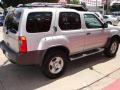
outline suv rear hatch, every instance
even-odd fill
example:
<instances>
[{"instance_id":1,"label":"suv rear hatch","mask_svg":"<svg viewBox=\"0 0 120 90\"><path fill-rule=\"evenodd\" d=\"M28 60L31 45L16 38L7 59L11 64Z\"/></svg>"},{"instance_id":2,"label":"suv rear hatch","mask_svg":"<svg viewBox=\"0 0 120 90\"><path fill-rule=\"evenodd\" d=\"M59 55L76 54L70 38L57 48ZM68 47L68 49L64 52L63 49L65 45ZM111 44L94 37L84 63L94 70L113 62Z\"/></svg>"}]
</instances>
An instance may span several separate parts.
<instances>
[{"instance_id":1,"label":"suv rear hatch","mask_svg":"<svg viewBox=\"0 0 120 90\"><path fill-rule=\"evenodd\" d=\"M3 35L5 44L11 49L16 52L19 52L19 38L18 40L19 34L19 26L21 15L21 10L19 9L15 9L14 11L10 11L7 15L6 17L4 26L3 31Z\"/></svg>"}]
</instances>

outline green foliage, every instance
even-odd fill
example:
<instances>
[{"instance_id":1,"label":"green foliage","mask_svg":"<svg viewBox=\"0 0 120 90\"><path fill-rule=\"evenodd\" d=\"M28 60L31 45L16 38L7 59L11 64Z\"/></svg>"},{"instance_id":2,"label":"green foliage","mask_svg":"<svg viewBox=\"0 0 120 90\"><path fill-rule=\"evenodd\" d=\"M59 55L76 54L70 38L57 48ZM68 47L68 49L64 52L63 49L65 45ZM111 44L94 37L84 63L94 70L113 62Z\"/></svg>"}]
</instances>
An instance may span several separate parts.
<instances>
[{"instance_id":1,"label":"green foliage","mask_svg":"<svg viewBox=\"0 0 120 90\"><path fill-rule=\"evenodd\" d=\"M80 3L79 0L71 0L70 3L73 4L79 4Z\"/></svg>"},{"instance_id":2,"label":"green foliage","mask_svg":"<svg viewBox=\"0 0 120 90\"><path fill-rule=\"evenodd\" d=\"M120 11L120 4L114 4L110 7L110 11L114 11L112 12L116 11Z\"/></svg>"},{"instance_id":3,"label":"green foliage","mask_svg":"<svg viewBox=\"0 0 120 90\"><path fill-rule=\"evenodd\" d=\"M6 7L13 6L17 6L18 4L22 4L35 2L43 1L45 0L2 0L4 5L5 4L8 6Z\"/></svg>"},{"instance_id":4,"label":"green foliage","mask_svg":"<svg viewBox=\"0 0 120 90\"><path fill-rule=\"evenodd\" d=\"M23 4L35 2L57 2L59 0L2 0L2 3L0 3L0 7L5 8L11 6L15 7L16 6L19 4Z\"/></svg>"}]
</instances>

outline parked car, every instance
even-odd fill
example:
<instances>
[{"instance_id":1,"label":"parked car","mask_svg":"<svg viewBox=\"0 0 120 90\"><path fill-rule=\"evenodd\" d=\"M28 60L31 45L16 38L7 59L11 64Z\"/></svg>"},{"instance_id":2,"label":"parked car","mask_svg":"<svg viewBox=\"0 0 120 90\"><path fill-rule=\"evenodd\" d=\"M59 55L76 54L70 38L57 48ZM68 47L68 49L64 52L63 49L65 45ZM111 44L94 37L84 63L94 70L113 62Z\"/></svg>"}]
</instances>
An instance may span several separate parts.
<instances>
[{"instance_id":1,"label":"parked car","mask_svg":"<svg viewBox=\"0 0 120 90\"><path fill-rule=\"evenodd\" d=\"M4 16L0 16L0 26L3 26L4 18Z\"/></svg>"},{"instance_id":2,"label":"parked car","mask_svg":"<svg viewBox=\"0 0 120 90\"><path fill-rule=\"evenodd\" d=\"M118 18L112 15L104 15L103 17L105 22L109 24L116 25L114 26L118 25L119 21Z\"/></svg>"},{"instance_id":3,"label":"parked car","mask_svg":"<svg viewBox=\"0 0 120 90\"><path fill-rule=\"evenodd\" d=\"M0 16L3 16L3 12L0 12Z\"/></svg>"},{"instance_id":4,"label":"parked car","mask_svg":"<svg viewBox=\"0 0 120 90\"><path fill-rule=\"evenodd\" d=\"M3 27L3 34L4 38L1 44L1 48L6 57L12 62L16 64L25 65L36 65L41 66L43 72L47 77L52 78L56 78L62 75L64 72L66 68L68 61L78 60L78 59L97 53L102 52L108 57L114 57L116 54L119 46L120 38L120 31L116 29L115 29L108 28L107 24L102 22L95 14L95 13L83 11L78 11L74 9L67 8L62 6L60 7L45 5L40 6L33 6L29 7L27 6L16 8L13 12L9 12L6 17L4 26Z\"/></svg>"},{"instance_id":5,"label":"parked car","mask_svg":"<svg viewBox=\"0 0 120 90\"><path fill-rule=\"evenodd\" d=\"M113 15L118 18L119 22L120 20L120 12L118 11L114 12L112 12L112 16Z\"/></svg>"}]
</instances>

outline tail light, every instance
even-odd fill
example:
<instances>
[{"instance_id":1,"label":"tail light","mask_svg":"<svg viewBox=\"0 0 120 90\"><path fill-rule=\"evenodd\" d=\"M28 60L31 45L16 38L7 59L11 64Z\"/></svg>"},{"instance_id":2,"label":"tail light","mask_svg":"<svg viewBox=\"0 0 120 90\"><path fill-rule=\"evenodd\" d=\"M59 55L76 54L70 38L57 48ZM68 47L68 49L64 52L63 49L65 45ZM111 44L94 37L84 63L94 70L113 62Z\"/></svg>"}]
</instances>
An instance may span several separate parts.
<instances>
[{"instance_id":1,"label":"tail light","mask_svg":"<svg viewBox=\"0 0 120 90\"><path fill-rule=\"evenodd\" d=\"M26 53L27 51L27 41L25 36L19 36L19 52L22 53Z\"/></svg>"}]
</instances>

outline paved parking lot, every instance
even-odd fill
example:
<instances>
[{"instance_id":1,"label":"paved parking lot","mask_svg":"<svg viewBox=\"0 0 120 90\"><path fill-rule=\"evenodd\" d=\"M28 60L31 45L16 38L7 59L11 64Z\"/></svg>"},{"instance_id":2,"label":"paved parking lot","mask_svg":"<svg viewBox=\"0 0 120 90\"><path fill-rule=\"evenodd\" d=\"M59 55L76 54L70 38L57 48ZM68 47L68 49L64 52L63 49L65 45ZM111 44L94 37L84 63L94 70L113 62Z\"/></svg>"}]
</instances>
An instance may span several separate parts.
<instances>
[{"instance_id":1,"label":"paved parking lot","mask_svg":"<svg viewBox=\"0 0 120 90\"><path fill-rule=\"evenodd\" d=\"M5 56L3 55L1 49L0 52L0 90L77 90L99 90L103 89L110 84L119 79L120 79L120 48L119 50L116 57L114 58L107 58L102 54L101 53L84 58L76 61L70 62L67 69L66 73L61 77L57 79L49 79L44 76L41 72L40 68L31 66L28 67L24 66L18 66L13 64L9 62ZM0 42L2 39L2 34L1 29L3 28L0 28Z\"/></svg>"}]
</instances>

